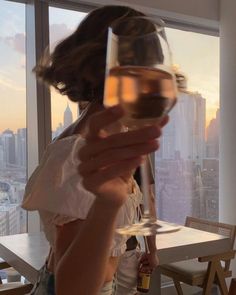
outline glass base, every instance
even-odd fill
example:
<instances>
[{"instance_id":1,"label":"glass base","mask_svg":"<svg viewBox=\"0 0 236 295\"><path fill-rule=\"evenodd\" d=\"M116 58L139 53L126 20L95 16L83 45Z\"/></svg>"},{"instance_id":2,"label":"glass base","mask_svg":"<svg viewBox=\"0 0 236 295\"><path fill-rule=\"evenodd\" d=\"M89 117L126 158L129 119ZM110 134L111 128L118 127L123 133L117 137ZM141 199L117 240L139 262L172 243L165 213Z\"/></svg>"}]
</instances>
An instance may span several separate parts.
<instances>
[{"instance_id":1,"label":"glass base","mask_svg":"<svg viewBox=\"0 0 236 295\"><path fill-rule=\"evenodd\" d=\"M153 235L157 234L158 230L158 229L162 227L160 224L158 224L156 219L144 217L140 220L140 222L125 226L116 230L117 233L124 235L137 235L146 236Z\"/></svg>"},{"instance_id":2,"label":"glass base","mask_svg":"<svg viewBox=\"0 0 236 295\"><path fill-rule=\"evenodd\" d=\"M161 221L159 221L155 219L147 217L143 217L140 221L140 222L120 228L116 229L116 232L122 235L141 236L147 236L159 234L169 233L177 231L181 229L181 226Z\"/></svg>"}]
</instances>

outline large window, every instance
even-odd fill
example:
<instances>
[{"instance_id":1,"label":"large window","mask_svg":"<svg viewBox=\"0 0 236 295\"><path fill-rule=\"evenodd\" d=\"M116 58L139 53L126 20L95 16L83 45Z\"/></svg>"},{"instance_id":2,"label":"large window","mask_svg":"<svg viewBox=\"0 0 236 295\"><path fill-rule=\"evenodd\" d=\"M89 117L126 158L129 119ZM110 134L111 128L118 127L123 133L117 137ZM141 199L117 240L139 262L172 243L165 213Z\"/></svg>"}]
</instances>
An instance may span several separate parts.
<instances>
[{"instance_id":1,"label":"large window","mask_svg":"<svg viewBox=\"0 0 236 295\"><path fill-rule=\"evenodd\" d=\"M26 181L26 170L27 164L26 158L26 108L25 53L25 5L13 2L1 1L0 20L0 106L0 178L0 235L5 235L21 233L26 231L26 214L20 207L24 192Z\"/></svg>"},{"instance_id":2,"label":"large window","mask_svg":"<svg viewBox=\"0 0 236 295\"><path fill-rule=\"evenodd\" d=\"M162 219L179 223L183 223L187 215L216 220L218 219L219 189L219 91L219 38L201 34L173 29L167 29L167 35L172 51L176 70L183 78L182 86L184 86L179 94L177 106L170 112L170 122L165 129L161 142L161 150L156 154L155 161L156 189L158 217ZM50 8L49 14L50 26L50 45L51 49L62 39L73 31L86 14L78 12L55 8ZM56 136L78 116L78 106L52 90L52 137Z\"/></svg>"},{"instance_id":3,"label":"large window","mask_svg":"<svg viewBox=\"0 0 236 295\"><path fill-rule=\"evenodd\" d=\"M55 46L62 40L73 32L77 27L81 20L85 17L86 13L50 7L49 12L49 16L50 50L52 51ZM63 96L56 92L55 90L51 89L51 104L52 126L52 136L53 138L57 136L77 118L79 114L79 111L77 103L74 103L68 100L66 96Z\"/></svg>"},{"instance_id":4,"label":"large window","mask_svg":"<svg viewBox=\"0 0 236 295\"><path fill-rule=\"evenodd\" d=\"M177 71L181 73L186 81L186 85L179 94L177 106L170 113L170 123L165 128L159 152L155 156L155 168L158 217L165 220L181 223L185 221L186 214L214 220L218 220L219 170L218 160L219 156L219 58L219 38L200 34L172 29L167 29L167 34L173 54L173 58ZM20 207L26 181L26 147L27 143L26 134L26 102L25 59L25 4L9 1L1 1L0 22L0 119L0 234L12 234L26 231L26 215ZM86 14L82 12L50 7L49 14L50 51L52 51L56 44L74 31ZM78 105L51 89L52 138L59 134L78 117Z\"/></svg>"},{"instance_id":5,"label":"large window","mask_svg":"<svg viewBox=\"0 0 236 295\"><path fill-rule=\"evenodd\" d=\"M155 162L156 188L158 215L160 219L166 220L183 224L187 215L214 220L218 220L219 194L219 38L200 34L172 29L167 29L167 35L173 55L176 70L181 75L182 81L182 89L178 96L178 102L174 109L170 112L170 122L165 128L161 142L161 146L160 151L156 153Z\"/></svg>"}]
</instances>

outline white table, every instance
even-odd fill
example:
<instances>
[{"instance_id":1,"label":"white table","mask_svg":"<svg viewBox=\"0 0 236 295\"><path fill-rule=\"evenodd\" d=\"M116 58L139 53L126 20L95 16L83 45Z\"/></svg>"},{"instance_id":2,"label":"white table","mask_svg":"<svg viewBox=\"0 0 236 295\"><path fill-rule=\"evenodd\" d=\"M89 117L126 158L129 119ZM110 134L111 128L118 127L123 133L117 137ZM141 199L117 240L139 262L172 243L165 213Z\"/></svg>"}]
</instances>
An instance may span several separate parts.
<instances>
[{"instance_id":1,"label":"white table","mask_svg":"<svg viewBox=\"0 0 236 295\"><path fill-rule=\"evenodd\" d=\"M165 264L199 257L203 256L212 255L228 251L230 248L230 241L228 237L222 236L220 235L202 231L187 227L182 226L180 230L175 232L164 234L160 234L156 236L156 242L158 251L158 255L160 264ZM153 295L161 295L160 284L160 273L157 267L152 276L150 292L146 294Z\"/></svg>"},{"instance_id":2,"label":"white table","mask_svg":"<svg viewBox=\"0 0 236 295\"><path fill-rule=\"evenodd\" d=\"M169 263L208 255L215 254L229 250L230 246L229 239L226 237L185 227L181 227L181 230L171 233L157 235L156 239L159 259L161 264ZM2 258L12 266L28 280L32 283L36 282L40 268L42 267L49 252L49 246L43 233L38 234L21 234L17 235L0 237L0 257ZM160 274L157 267L157 270L153 273L150 292L147 294L154 295L160 295Z\"/></svg>"},{"instance_id":3,"label":"white table","mask_svg":"<svg viewBox=\"0 0 236 295\"><path fill-rule=\"evenodd\" d=\"M49 245L45 238L43 232L38 234L22 234L7 236L0 237L0 257L8 263L13 267L31 283L35 283L38 277L39 271L44 264L47 256L49 252Z\"/></svg>"}]
</instances>

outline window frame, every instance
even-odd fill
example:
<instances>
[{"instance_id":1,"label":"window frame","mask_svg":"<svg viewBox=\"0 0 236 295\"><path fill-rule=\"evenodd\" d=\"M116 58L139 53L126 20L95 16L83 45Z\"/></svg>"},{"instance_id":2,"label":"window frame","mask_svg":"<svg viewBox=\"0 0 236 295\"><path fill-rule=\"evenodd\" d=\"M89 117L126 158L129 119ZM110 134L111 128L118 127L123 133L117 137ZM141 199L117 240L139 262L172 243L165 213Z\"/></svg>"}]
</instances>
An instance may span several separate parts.
<instances>
[{"instance_id":1,"label":"window frame","mask_svg":"<svg viewBox=\"0 0 236 295\"><path fill-rule=\"evenodd\" d=\"M50 93L48 89L42 84L38 83L32 73L32 69L36 62L42 54L44 50L49 44L49 6L53 7L84 12L88 12L96 7L107 4L125 4L118 1L110 1L106 0L100 1L93 0L76 2L77 1L47 0L40 1L36 0L4 0L6 1L17 2L26 4L26 47L27 51L26 60L26 97L27 119L27 147L28 167L27 172L28 178L37 166L47 145L51 140L51 116ZM167 10L160 10L142 6L136 4L132 6L143 11L152 17L161 17L166 23L167 27L190 31L215 36L219 36L219 20L202 19L185 14L184 9L182 14L174 13ZM28 214L28 233L40 231L40 223L38 214L33 211Z\"/></svg>"}]
</instances>

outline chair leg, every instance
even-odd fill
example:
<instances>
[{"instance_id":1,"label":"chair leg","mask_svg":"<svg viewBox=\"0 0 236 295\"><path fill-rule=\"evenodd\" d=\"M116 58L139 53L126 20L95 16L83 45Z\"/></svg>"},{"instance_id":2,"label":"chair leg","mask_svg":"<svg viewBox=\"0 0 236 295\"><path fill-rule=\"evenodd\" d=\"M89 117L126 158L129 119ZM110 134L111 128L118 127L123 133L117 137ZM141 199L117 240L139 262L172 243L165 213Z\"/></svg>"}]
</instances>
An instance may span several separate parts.
<instances>
[{"instance_id":1,"label":"chair leg","mask_svg":"<svg viewBox=\"0 0 236 295\"><path fill-rule=\"evenodd\" d=\"M232 278L231 280L229 292L229 295L235 295L236 293L236 278Z\"/></svg>"},{"instance_id":2,"label":"chair leg","mask_svg":"<svg viewBox=\"0 0 236 295\"><path fill-rule=\"evenodd\" d=\"M220 261L217 261L216 264L216 274L218 283L220 290L221 295L228 295L228 291L227 286L226 284L224 275Z\"/></svg>"},{"instance_id":3,"label":"chair leg","mask_svg":"<svg viewBox=\"0 0 236 295\"><path fill-rule=\"evenodd\" d=\"M183 293L180 282L174 279L173 280L174 284L178 295L183 295Z\"/></svg>"},{"instance_id":4,"label":"chair leg","mask_svg":"<svg viewBox=\"0 0 236 295\"><path fill-rule=\"evenodd\" d=\"M210 261L208 264L208 267L205 281L203 287L203 295L210 295L211 293L212 288L216 273L216 267L215 262Z\"/></svg>"}]
</instances>

